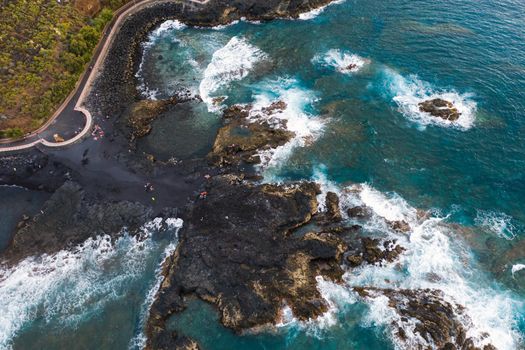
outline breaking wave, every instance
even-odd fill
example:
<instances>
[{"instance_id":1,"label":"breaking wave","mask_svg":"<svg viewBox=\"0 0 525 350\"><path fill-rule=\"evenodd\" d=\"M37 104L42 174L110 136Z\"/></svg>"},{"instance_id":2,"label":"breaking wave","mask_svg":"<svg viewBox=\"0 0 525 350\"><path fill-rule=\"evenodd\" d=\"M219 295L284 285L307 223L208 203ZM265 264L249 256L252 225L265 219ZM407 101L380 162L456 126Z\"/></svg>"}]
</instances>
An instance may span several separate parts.
<instances>
[{"instance_id":1,"label":"breaking wave","mask_svg":"<svg viewBox=\"0 0 525 350\"><path fill-rule=\"evenodd\" d=\"M142 277L146 268L145 260L155 256L161 247L151 236L156 232L162 230L176 233L182 224L182 219L156 219L143 226L141 236L131 236L124 232L120 238L114 240L107 235L90 238L71 250L63 250L55 254L27 258L13 267L0 269L0 343L0 349L12 349L12 341L22 329L36 319L43 319L44 323L58 322L61 327L74 328L82 322L102 312L108 302L123 298L131 284ZM175 245L173 240L169 246Z\"/></svg>"},{"instance_id":2,"label":"breaking wave","mask_svg":"<svg viewBox=\"0 0 525 350\"><path fill-rule=\"evenodd\" d=\"M269 57L264 52L249 43L243 37L233 37L224 47L214 52L211 61L204 72L203 78L199 87L199 92L202 99L208 106L209 111L217 111L221 108L215 104L211 95L215 93L220 88L227 85L231 82L241 80L247 76L257 63Z\"/></svg>"},{"instance_id":3,"label":"breaking wave","mask_svg":"<svg viewBox=\"0 0 525 350\"><path fill-rule=\"evenodd\" d=\"M345 74L350 74L355 73L359 71L364 67L370 63L370 60L366 59L355 54L350 53L342 50L336 49L331 49L323 55L318 55L313 58L313 63L321 64L321 65L333 68L339 72Z\"/></svg>"},{"instance_id":4,"label":"breaking wave","mask_svg":"<svg viewBox=\"0 0 525 350\"><path fill-rule=\"evenodd\" d=\"M443 291L445 301L465 307L466 318L461 321L468 325L467 338L471 337L478 347L491 343L499 349L516 349L522 339L517 327L518 313L522 306L516 297L490 281L481 271L477 270L475 258L462 242L456 238L452 227L445 222L446 217L441 217L431 211L427 212L416 209L395 193L383 194L367 184L354 185L342 188L327 180L323 167L314 172L314 179L322 184L323 197L327 191L335 191L340 196L342 213L351 224L354 219L345 215L346 209L364 205L373 211L371 217L364 222L358 222L366 232L371 232L385 239L396 239L406 250L398 260L385 266L367 265L347 271L344 276L345 284L348 293L346 303L351 304L356 302L357 294L352 291L352 287L365 287L407 289L431 289ZM392 323L401 319L395 309L389 306L387 297L381 296L366 300L370 308L362 326L379 326L389 328L389 335L397 349L408 349L417 344L428 346L425 341L415 330L417 319L397 323L403 325L405 333L409 338L406 342L398 341L396 336L397 328L392 327ZM411 230L406 234L397 233L386 221L402 220L409 224ZM338 304L331 302L328 316L333 315ZM513 274L525 267L516 264L512 269ZM319 328L326 327L327 322L322 319ZM339 305L343 295L338 291ZM329 286L321 283L321 288ZM325 210L321 204L320 210Z\"/></svg>"},{"instance_id":5,"label":"breaking wave","mask_svg":"<svg viewBox=\"0 0 525 350\"><path fill-rule=\"evenodd\" d=\"M299 19L302 20L309 20L313 19L326 10L326 8L332 5L344 3L344 0L335 0L337 1L333 1L326 5L312 10L304 13L299 14Z\"/></svg>"},{"instance_id":6,"label":"breaking wave","mask_svg":"<svg viewBox=\"0 0 525 350\"><path fill-rule=\"evenodd\" d=\"M383 74L387 91L399 108L399 111L409 119L424 127L428 125L435 125L445 127L454 127L461 130L468 130L474 125L477 105L472 99L473 94L460 94L454 91L435 90L429 83L420 80L417 76L413 75L406 77L389 68L384 68ZM419 107L419 103L438 98L451 102L461 115L455 122L432 116L428 113L420 111Z\"/></svg>"},{"instance_id":7,"label":"breaking wave","mask_svg":"<svg viewBox=\"0 0 525 350\"><path fill-rule=\"evenodd\" d=\"M271 170L277 170L289 157L295 148L300 147L304 147L312 143L321 135L324 128L324 121L307 111L316 99L315 95L312 91L302 88L297 80L290 78L283 78L275 80L268 81L258 85L254 88L255 94L255 100L249 118L253 120L265 120L271 125L279 126L284 123L287 130L292 131L296 136L287 143L274 149L263 150L259 152L261 160L260 169L264 171L265 180L271 180L272 176ZM286 108L270 115L266 114L263 109L272 103L279 101L286 103Z\"/></svg>"}]
</instances>

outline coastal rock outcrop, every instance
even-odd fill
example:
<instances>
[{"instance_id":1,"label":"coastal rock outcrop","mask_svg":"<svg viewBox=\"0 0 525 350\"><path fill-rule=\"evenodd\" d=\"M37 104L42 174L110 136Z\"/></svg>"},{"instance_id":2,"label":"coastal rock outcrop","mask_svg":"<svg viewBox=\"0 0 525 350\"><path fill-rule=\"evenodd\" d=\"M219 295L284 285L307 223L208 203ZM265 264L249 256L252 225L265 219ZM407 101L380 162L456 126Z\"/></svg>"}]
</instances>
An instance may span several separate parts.
<instances>
[{"instance_id":1,"label":"coastal rock outcrop","mask_svg":"<svg viewBox=\"0 0 525 350\"><path fill-rule=\"evenodd\" d=\"M251 106L232 105L223 112L224 126L220 128L215 140L212 151L208 156L213 165L220 166L237 166L243 162L249 164L256 164L261 162L260 157L256 154L261 150L272 149L285 144L294 137L294 133L289 131L283 126L271 125L266 119L258 120L249 119L249 115L252 108ZM275 112L276 108L286 108L286 104L282 101L277 104L275 103L263 109L263 113L270 115Z\"/></svg>"},{"instance_id":2,"label":"coastal rock outcrop","mask_svg":"<svg viewBox=\"0 0 525 350\"><path fill-rule=\"evenodd\" d=\"M385 296L388 300L388 306L394 313L390 326L394 331L394 337L408 349L416 348L421 349L431 348L445 350L467 349L472 350L496 350L493 345L487 344L480 348L475 345L474 339L468 337L467 333L472 326L469 319L464 313L464 308L460 305L445 300L443 292L431 289L387 289L360 287L353 288L362 298L371 300ZM419 336L408 338L409 332Z\"/></svg>"},{"instance_id":3,"label":"coastal rock outcrop","mask_svg":"<svg viewBox=\"0 0 525 350\"><path fill-rule=\"evenodd\" d=\"M323 276L334 281L340 281L343 273L341 266L347 245L339 235L309 229L312 219L317 213L319 188L317 184L307 182L284 185L257 185L232 181L232 176L219 176L212 180L207 196L195 203L180 233L180 243L176 252L164 265L164 279L151 309L147 329L149 349L165 349L173 341L172 336L166 328L166 322L173 313L183 311L186 297L196 296L217 306L224 325L238 331L276 322L283 304L287 304L298 319L305 320L316 317L327 311L327 306L316 287L316 276ZM308 229L307 234L297 234L298 227Z\"/></svg>"},{"instance_id":4,"label":"coastal rock outcrop","mask_svg":"<svg viewBox=\"0 0 525 350\"><path fill-rule=\"evenodd\" d=\"M0 258L11 264L36 253L41 254L52 254L64 249L73 247L96 235L108 234L114 236L120 233L125 226L131 234L154 216L151 209L141 204L125 201L114 202L100 201L91 202L86 198L86 194L78 184L68 181L56 191L44 205L40 213L31 219L24 220L17 230L9 247Z\"/></svg>"},{"instance_id":5,"label":"coastal rock outcrop","mask_svg":"<svg viewBox=\"0 0 525 350\"><path fill-rule=\"evenodd\" d=\"M150 133L151 129L151 123L162 113L167 110L168 107L179 102L177 96L166 100L142 100L137 102L132 105L130 112L127 116L127 123L130 128L130 140L132 141L138 138L143 137Z\"/></svg>"},{"instance_id":6,"label":"coastal rock outcrop","mask_svg":"<svg viewBox=\"0 0 525 350\"><path fill-rule=\"evenodd\" d=\"M435 99L424 101L418 104L420 111L428 113L435 117L441 118L445 120L452 121L456 121L461 115L461 114L452 102L444 100L440 98L435 98Z\"/></svg>"}]
</instances>

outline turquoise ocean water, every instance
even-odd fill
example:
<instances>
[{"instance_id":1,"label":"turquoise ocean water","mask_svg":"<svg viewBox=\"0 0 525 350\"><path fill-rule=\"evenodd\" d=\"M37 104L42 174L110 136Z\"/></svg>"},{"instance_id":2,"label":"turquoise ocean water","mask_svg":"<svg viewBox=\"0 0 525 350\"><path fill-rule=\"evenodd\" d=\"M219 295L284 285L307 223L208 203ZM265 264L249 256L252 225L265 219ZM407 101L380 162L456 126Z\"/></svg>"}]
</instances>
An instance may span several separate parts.
<instances>
[{"instance_id":1,"label":"turquoise ocean water","mask_svg":"<svg viewBox=\"0 0 525 350\"><path fill-rule=\"evenodd\" d=\"M489 333L488 339L500 349L523 349L525 273L521 266L525 261L525 3L516 0L368 1L347 0L297 20L281 20L263 24L243 22L215 29L188 28L175 21L165 23L145 42L143 63L137 75L143 95L161 99L187 89L208 103L183 105L154 122L152 134L140 141L139 148L163 158L190 158L207 153L220 122L220 107L211 102L214 97L227 96L222 104L250 103L257 107L280 99L289 106L282 116L297 136L290 144L266 155L261 170L268 182L314 179L323 183L324 188L340 192L344 205L361 202L373 208L378 217L407 220L414 228L408 237L400 238L407 251L399 266L365 268L348 274L342 287L320 281L320 288L332 306L330 314L318 322L300 323L289 317L277 330L239 336L220 326L215 310L202 302L193 302L186 312L173 318L169 326L198 340L205 349L389 349L398 346L388 326L393 317L378 301L363 303L350 291L352 286L441 289L451 299L465 306L474 326L474 334ZM63 256L58 268L71 272L68 278L43 272L22 288L26 295L15 295L17 278L34 264L9 271L0 286L1 303L22 307L23 314L12 309L0 316L0 345L23 349L60 349L73 342L86 349L137 349L150 292L155 289L156 271L164 253L173 250L175 229L168 235L155 235L140 244L125 236L108 254L100 252L103 241L75 252L79 262L72 268ZM453 101L462 113L459 121L447 124L418 111L417 103L438 96ZM391 233L375 221L365 224L365 231L375 236L390 237ZM430 218L421 224L414 219L416 207L430 212ZM46 285L46 294L34 295L35 285Z\"/></svg>"}]
</instances>

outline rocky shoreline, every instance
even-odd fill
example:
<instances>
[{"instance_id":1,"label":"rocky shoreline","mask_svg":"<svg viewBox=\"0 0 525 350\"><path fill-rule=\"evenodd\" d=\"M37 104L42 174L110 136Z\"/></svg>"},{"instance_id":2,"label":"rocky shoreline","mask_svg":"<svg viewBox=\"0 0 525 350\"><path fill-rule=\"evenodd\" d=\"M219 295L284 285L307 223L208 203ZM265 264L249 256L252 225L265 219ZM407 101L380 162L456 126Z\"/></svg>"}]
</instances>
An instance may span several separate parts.
<instances>
[{"instance_id":1,"label":"rocky shoreline","mask_svg":"<svg viewBox=\"0 0 525 350\"><path fill-rule=\"evenodd\" d=\"M50 254L76 246L90 237L101 234L117 237L125 226L132 235L145 223L155 217L181 217L184 221L176 251L164 262L162 274L163 279L152 306L146 326L147 349L196 349L199 344L181 334L175 334L166 326L171 315L183 311L191 298L199 298L216 306L223 325L238 332L276 324L284 306L289 307L298 321L313 320L327 312L328 305L317 288L317 276L336 283L343 283L344 272L369 264L380 265L395 262L406 249L395 241L363 236L361 227L343 220L344 215L359 221L370 215L370 207L353 207L343 212L338 195L332 192L322 195L319 183L302 182L283 185L263 184L253 165L261 162L258 152L279 147L295 136L286 127L248 119L250 106L233 106L223 112L223 124L206 159L185 160L176 164L159 162L146 155L135 152L134 141L151 131L151 123L164 110L183 100L178 99L153 102L140 99L134 74L138 70L144 40L155 26L166 19L177 19L189 25L214 26L245 18L249 20L270 20L276 18L295 18L301 13L327 4L331 0L271 1L211 0L205 7L181 2L162 2L145 8L125 21L108 53L106 61L88 99L87 106L104 126L107 135L101 140L90 139L69 149L45 153L39 150L0 158L0 183L21 186L54 193L37 215L21 222L8 248L1 256L3 263L12 266L24 258L37 254ZM476 349L471 340L464 338L468 326L455 319L462 307L445 302L436 290L384 290L363 288L355 290L363 300L381 295L389 299L391 308L401 316L418 322L417 334L443 349ZM410 230L409 224L403 221L385 222L393 231L401 235ZM263 109L269 115L287 106L279 100ZM163 191L153 192L143 184L156 184ZM324 211L319 211L319 198L325 198Z\"/></svg>"}]
</instances>

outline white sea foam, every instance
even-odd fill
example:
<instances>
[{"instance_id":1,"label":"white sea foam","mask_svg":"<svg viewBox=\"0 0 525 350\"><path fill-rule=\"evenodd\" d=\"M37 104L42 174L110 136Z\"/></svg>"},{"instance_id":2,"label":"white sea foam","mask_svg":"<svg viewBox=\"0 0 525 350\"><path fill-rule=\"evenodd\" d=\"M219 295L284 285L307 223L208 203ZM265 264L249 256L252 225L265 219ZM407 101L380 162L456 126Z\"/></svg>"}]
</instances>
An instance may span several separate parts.
<instances>
[{"instance_id":1,"label":"white sea foam","mask_svg":"<svg viewBox=\"0 0 525 350\"><path fill-rule=\"evenodd\" d=\"M321 135L324 128L324 121L314 115L307 112L308 107L314 102L316 98L314 93L301 87L297 80L289 78L283 78L271 81L267 81L257 85L255 99L249 118L253 120L265 120L271 125L280 126L284 123L287 130L291 131L296 135L293 139L287 143L274 149L263 150L259 152L261 159L260 169L264 171L271 169L278 169L289 157L295 148L300 147L304 147L312 143ZM269 115L262 110L272 103L278 101L282 101L286 103L286 109L277 111ZM267 172L264 174L267 180L272 180L271 173Z\"/></svg>"},{"instance_id":2,"label":"white sea foam","mask_svg":"<svg viewBox=\"0 0 525 350\"><path fill-rule=\"evenodd\" d=\"M297 328L302 330L311 336L322 338L327 330L337 324L337 314L349 304L356 302L357 298L345 287L324 279L321 275L316 277L317 284L317 288L328 306L328 309L325 313L314 320L300 321L294 317L293 313L290 307L285 304L281 312L281 321L275 326L279 328Z\"/></svg>"},{"instance_id":3,"label":"white sea foam","mask_svg":"<svg viewBox=\"0 0 525 350\"><path fill-rule=\"evenodd\" d=\"M472 94L460 94L454 90L449 91L439 90L434 88L428 83L420 80L417 76L413 75L406 77L389 68L385 68L383 72L385 79L385 86L394 101L399 106L399 111L411 120L417 123L423 128L428 125L435 125L445 127L453 127L462 130L470 129L474 125L477 106ZM420 111L419 106L419 102L439 98L451 102L461 115L456 121L450 121L437 117L433 117L428 113Z\"/></svg>"},{"instance_id":4,"label":"white sea foam","mask_svg":"<svg viewBox=\"0 0 525 350\"><path fill-rule=\"evenodd\" d=\"M130 236L125 233L114 241L107 235L89 239L72 250L64 250L55 254L27 258L12 268L0 268L0 342L0 349L11 349L12 341L19 331L38 317L45 322L58 322L61 327L72 327L100 312L108 302L124 297L127 289L134 280L140 278L145 268L144 260L158 248L158 243L151 239L151 228L168 227L156 220L143 228L143 235L139 238Z\"/></svg>"},{"instance_id":5,"label":"white sea foam","mask_svg":"<svg viewBox=\"0 0 525 350\"><path fill-rule=\"evenodd\" d=\"M516 320L522 304L515 296L494 284L481 272L477 270L475 259L465 245L457 237L450 226L445 223L444 218L429 214L423 215L396 193L384 194L367 184L355 185L339 189L334 189L335 184L327 180L324 167L320 167L314 176L317 182L322 181L323 193L329 190L338 193L342 211L357 205L365 205L373 211L372 218L365 223L361 222L366 230L388 239L396 239L406 250L396 262L382 266L368 265L348 271L344 276L345 285L350 295L347 302L354 303L356 295L350 289L354 287L367 287L413 289L435 289L443 291L445 301L464 306L466 316L461 319L468 329L467 337L472 337L479 347L491 343L499 349L517 349L522 337L516 327ZM364 326L383 326L391 331L390 336L399 349L417 348L416 344L428 344L415 330L415 319L400 323L400 315L388 305L387 297L378 296L367 301L370 307L367 317L363 321ZM384 221L405 220L412 229L407 235L396 233ZM393 321L402 325L408 337L408 342L401 342L395 337L396 329L390 328ZM513 272L525 269L525 265L515 265Z\"/></svg>"},{"instance_id":6,"label":"white sea foam","mask_svg":"<svg viewBox=\"0 0 525 350\"><path fill-rule=\"evenodd\" d=\"M217 111L221 109L214 105L212 94L222 87L227 86L230 82L241 80L247 76L253 69L258 62L268 58L264 52L252 45L245 39L241 37L233 37L224 47L214 52L211 61L204 72L203 78L200 84L199 89L200 96L207 105L210 111Z\"/></svg>"},{"instance_id":7,"label":"white sea foam","mask_svg":"<svg viewBox=\"0 0 525 350\"><path fill-rule=\"evenodd\" d=\"M145 348L147 339L144 333L144 327L149 315L149 311L155 299L155 297L164 277L161 273L162 272L162 268L167 258L169 258L176 249L178 242L177 240L173 240L166 246L162 255L162 260L155 272L156 279L154 284L149 290L141 309L139 325L137 334L131 339L129 346L129 350L139 350ZM168 230L175 230L177 234L183 224L183 220L178 218L167 218L164 222L166 225ZM161 226L156 226L160 228Z\"/></svg>"},{"instance_id":8,"label":"white sea foam","mask_svg":"<svg viewBox=\"0 0 525 350\"><path fill-rule=\"evenodd\" d=\"M149 37L150 41L154 40L158 37L164 34L172 31L185 29L187 26L183 23L177 20L168 20L164 22L158 27L158 28L151 32L150 36Z\"/></svg>"},{"instance_id":9,"label":"white sea foam","mask_svg":"<svg viewBox=\"0 0 525 350\"><path fill-rule=\"evenodd\" d=\"M513 240L516 236L518 228L514 223L512 217L504 213L500 212L486 211L482 210L478 210L477 215L475 221L476 224L485 228L494 233L498 236L505 239L509 240Z\"/></svg>"},{"instance_id":10,"label":"white sea foam","mask_svg":"<svg viewBox=\"0 0 525 350\"><path fill-rule=\"evenodd\" d=\"M514 274L520 271L525 269L525 264L514 264L512 267L511 272L513 277L516 275Z\"/></svg>"},{"instance_id":11,"label":"white sea foam","mask_svg":"<svg viewBox=\"0 0 525 350\"><path fill-rule=\"evenodd\" d=\"M330 3L326 5L301 14L299 15L299 19L302 20L310 20L316 17L323 12L329 6L337 4L340 4L344 2L344 0L339 0L331 2Z\"/></svg>"},{"instance_id":12,"label":"white sea foam","mask_svg":"<svg viewBox=\"0 0 525 350\"><path fill-rule=\"evenodd\" d=\"M355 73L359 71L364 67L369 64L370 64L370 60L348 52L338 49L331 49L323 55L318 55L313 58L312 62L318 64L332 68L343 74L350 74Z\"/></svg>"}]
</instances>

